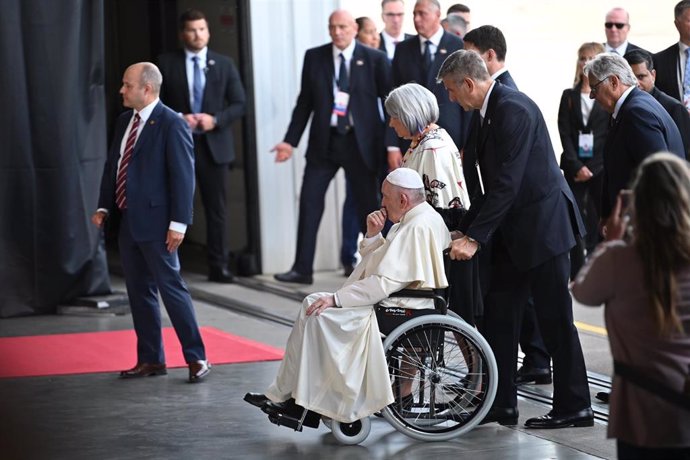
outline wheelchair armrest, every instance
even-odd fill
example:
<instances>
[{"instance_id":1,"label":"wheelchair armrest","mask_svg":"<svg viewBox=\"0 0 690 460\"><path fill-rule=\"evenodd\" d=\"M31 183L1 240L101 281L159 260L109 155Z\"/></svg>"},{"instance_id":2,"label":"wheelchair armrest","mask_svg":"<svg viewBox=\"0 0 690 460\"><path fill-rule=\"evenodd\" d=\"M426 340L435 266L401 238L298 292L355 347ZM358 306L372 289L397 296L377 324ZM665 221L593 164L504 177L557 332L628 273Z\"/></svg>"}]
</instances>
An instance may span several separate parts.
<instances>
[{"instance_id":1,"label":"wheelchair armrest","mask_svg":"<svg viewBox=\"0 0 690 460\"><path fill-rule=\"evenodd\" d=\"M422 298L433 299L435 309L444 315L447 314L447 303L444 295L446 290L444 289L423 290L411 289L403 289L392 293L391 293L389 297L402 298Z\"/></svg>"}]
</instances>

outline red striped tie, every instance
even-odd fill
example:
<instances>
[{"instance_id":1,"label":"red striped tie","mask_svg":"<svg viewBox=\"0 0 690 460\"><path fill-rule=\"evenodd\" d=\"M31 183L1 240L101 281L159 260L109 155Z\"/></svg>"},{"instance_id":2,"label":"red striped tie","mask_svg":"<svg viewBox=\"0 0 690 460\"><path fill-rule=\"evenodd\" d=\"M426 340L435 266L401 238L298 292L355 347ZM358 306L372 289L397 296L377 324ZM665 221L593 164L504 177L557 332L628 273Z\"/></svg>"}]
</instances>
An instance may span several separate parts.
<instances>
[{"instance_id":1,"label":"red striped tie","mask_svg":"<svg viewBox=\"0 0 690 460\"><path fill-rule=\"evenodd\" d=\"M121 161L116 180L116 203L119 209L126 209L127 205L126 194L126 186L127 170L137 138L137 133L140 120L140 115L136 113L126 144L123 157Z\"/></svg>"}]
</instances>

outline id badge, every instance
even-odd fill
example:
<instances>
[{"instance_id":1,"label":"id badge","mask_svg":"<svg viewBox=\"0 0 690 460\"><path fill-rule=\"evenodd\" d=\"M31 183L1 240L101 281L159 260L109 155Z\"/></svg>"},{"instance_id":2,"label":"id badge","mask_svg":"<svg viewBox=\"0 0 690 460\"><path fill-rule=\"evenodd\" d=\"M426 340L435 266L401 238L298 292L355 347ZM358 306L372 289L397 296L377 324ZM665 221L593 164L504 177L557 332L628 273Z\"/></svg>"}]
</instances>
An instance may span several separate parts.
<instances>
[{"instance_id":1,"label":"id badge","mask_svg":"<svg viewBox=\"0 0 690 460\"><path fill-rule=\"evenodd\" d=\"M578 142L578 154L579 158L593 158L593 133L584 133L580 132Z\"/></svg>"},{"instance_id":2,"label":"id badge","mask_svg":"<svg viewBox=\"0 0 690 460\"><path fill-rule=\"evenodd\" d=\"M333 109L333 113L338 116L343 116L343 117L347 115L347 109L350 97L349 93L338 90L335 95Z\"/></svg>"}]
</instances>

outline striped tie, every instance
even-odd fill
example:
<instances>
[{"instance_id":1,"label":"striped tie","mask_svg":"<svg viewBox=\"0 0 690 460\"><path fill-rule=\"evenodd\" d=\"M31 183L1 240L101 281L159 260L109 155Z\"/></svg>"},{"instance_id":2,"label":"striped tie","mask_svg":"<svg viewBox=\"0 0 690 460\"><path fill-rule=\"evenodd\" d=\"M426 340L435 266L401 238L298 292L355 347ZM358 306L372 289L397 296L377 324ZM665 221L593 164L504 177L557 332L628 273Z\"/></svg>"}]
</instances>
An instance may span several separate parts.
<instances>
[{"instance_id":1,"label":"striped tie","mask_svg":"<svg viewBox=\"0 0 690 460\"><path fill-rule=\"evenodd\" d=\"M685 48L685 72L683 75L683 100L685 101L685 105L690 111L690 48Z\"/></svg>"},{"instance_id":2,"label":"striped tie","mask_svg":"<svg viewBox=\"0 0 690 460\"><path fill-rule=\"evenodd\" d=\"M119 209L126 209L127 205L126 196L126 186L127 170L132 154L137 137L138 128L140 120L139 114L136 114L127 140L124 152L117 175L116 184L116 203Z\"/></svg>"}]
</instances>

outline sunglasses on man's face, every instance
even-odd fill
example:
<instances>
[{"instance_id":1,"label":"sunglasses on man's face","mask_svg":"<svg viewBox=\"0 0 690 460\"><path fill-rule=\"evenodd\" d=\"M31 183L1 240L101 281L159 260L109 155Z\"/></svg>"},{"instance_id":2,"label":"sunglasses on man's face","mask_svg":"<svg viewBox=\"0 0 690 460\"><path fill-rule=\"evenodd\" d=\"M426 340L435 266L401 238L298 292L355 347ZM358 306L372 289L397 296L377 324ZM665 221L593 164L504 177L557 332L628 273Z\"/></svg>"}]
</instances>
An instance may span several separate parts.
<instances>
[{"instance_id":1,"label":"sunglasses on man's face","mask_svg":"<svg viewBox=\"0 0 690 460\"><path fill-rule=\"evenodd\" d=\"M606 21L605 26L608 30L609 29L613 28L614 26L619 30L624 28L627 24L623 23L619 23L607 22Z\"/></svg>"}]
</instances>

